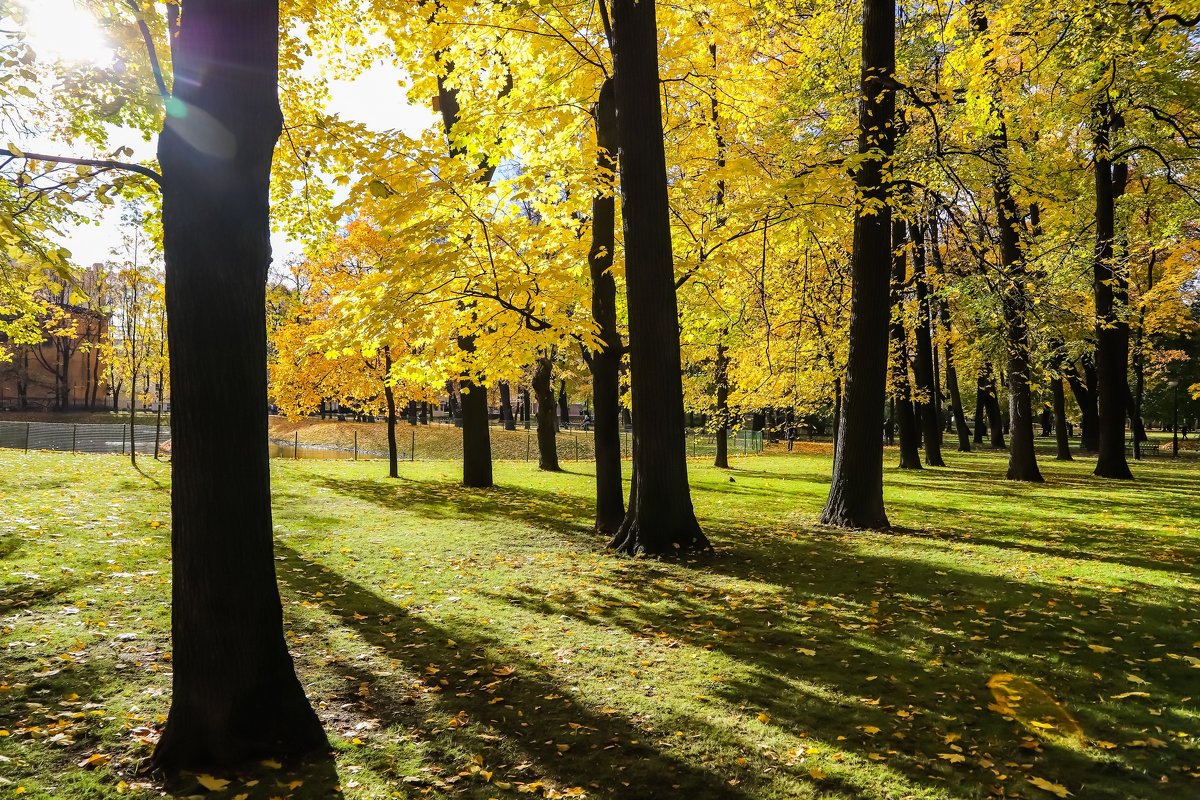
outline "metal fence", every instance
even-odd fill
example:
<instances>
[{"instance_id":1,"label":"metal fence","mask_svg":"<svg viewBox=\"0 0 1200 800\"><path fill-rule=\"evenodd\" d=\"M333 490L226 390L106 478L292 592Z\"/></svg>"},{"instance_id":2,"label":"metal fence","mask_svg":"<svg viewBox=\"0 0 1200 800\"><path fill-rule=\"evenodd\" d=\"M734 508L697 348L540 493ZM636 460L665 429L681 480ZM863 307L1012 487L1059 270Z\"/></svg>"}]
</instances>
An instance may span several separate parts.
<instances>
[{"instance_id":1,"label":"metal fence","mask_svg":"<svg viewBox=\"0 0 1200 800\"><path fill-rule=\"evenodd\" d=\"M114 453L126 454L130 452L132 426L132 446L137 452L151 455L155 454L156 426L148 425L24 422L0 422L0 447L33 451L43 450L65 452ZM170 428L164 424L157 434L159 447L170 439Z\"/></svg>"},{"instance_id":2,"label":"metal fence","mask_svg":"<svg viewBox=\"0 0 1200 800\"><path fill-rule=\"evenodd\" d=\"M337 459L368 460L389 458L382 430L376 429L361 437L356 429L351 440L338 442L306 440L304 432L299 431L286 438L277 436L268 439L272 457L294 459ZM401 423L397 428L397 454L400 461L457 461L463 458L461 430L447 426L411 426ZM492 426L490 433L492 456L495 461L537 461L539 456L536 431L523 429L512 431ZM559 461L595 461L594 435L589 431L563 429L556 433L556 443ZM763 432L743 430L728 433L728 451L731 456L759 453L763 450ZM714 457L716 452L716 434L699 431L687 431L684 444L687 457ZM622 457L632 457L632 433L621 432Z\"/></svg>"}]
</instances>

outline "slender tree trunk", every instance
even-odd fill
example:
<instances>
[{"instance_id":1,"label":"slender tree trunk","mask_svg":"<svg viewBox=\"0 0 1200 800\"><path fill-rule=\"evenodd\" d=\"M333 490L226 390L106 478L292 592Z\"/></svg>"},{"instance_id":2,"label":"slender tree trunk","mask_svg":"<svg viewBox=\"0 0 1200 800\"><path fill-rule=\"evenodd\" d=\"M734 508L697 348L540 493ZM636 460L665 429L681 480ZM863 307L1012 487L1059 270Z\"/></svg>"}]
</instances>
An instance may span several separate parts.
<instances>
[{"instance_id":1,"label":"slender tree trunk","mask_svg":"<svg viewBox=\"0 0 1200 800\"><path fill-rule=\"evenodd\" d=\"M1057 447L1056 460L1065 461L1072 461L1065 408L1065 395L1061 376L1055 374L1050 378L1055 429L1056 447Z\"/></svg>"},{"instance_id":2,"label":"slender tree trunk","mask_svg":"<svg viewBox=\"0 0 1200 800\"><path fill-rule=\"evenodd\" d=\"M1094 141L1094 173L1096 192L1095 220L1096 242L1093 270L1096 317L1096 360L1098 383L1098 457L1094 474L1099 477L1132 480L1125 452L1125 421L1128 378L1129 327L1123 313L1127 300L1127 281L1124 269L1118 265L1114 251L1115 227L1115 201L1124 193L1128 167L1125 161L1114 163L1112 159L1113 134L1120 129L1119 119L1107 101L1098 110Z\"/></svg>"},{"instance_id":3,"label":"slender tree trunk","mask_svg":"<svg viewBox=\"0 0 1200 800\"><path fill-rule=\"evenodd\" d=\"M1097 370L1085 355L1082 365L1083 378L1072 368L1066 372L1067 380L1081 412L1081 439L1080 446L1082 451L1089 454L1096 453L1099 448L1099 429L1097 391Z\"/></svg>"},{"instance_id":4,"label":"slender tree trunk","mask_svg":"<svg viewBox=\"0 0 1200 800\"><path fill-rule=\"evenodd\" d=\"M588 364L592 377L596 471L596 531L610 536L618 531L625 516L620 429L619 381L623 346L617 325L617 287L611 271L615 250L615 189L595 193L592 203L592 239L589 257L592 297L592 312L603 346L602 351L590 353ZM613 81L605 80L593 112L597 142L597 168L616 179L616 154L619 145Z\"/></svg>"},{"instance_id":5,"label":"slender tree trunk","mask_svg":"<svg viewBox=\"0 0 1200 800\"><path fill-rule=\"evenodd\" d=\"M891 260L891 209L888 203L883 167L891 159L895 141L895 95L891 83L895 70L895 0L863 0L858 153L868 155L853 174L860 202L855 211L851 272L850 335L842 418L837 440L830 493L820 522L839 527L881 529L889 526L883 503L883 453L880 441L887 381Z\"/></svg>"},{"instance_id":6,"label":"slender tree trunk","mask_svg":"<svg viewBox=\"0 0 1200 800\"><path fill-rule=\"evenodd\" d=\"M1001 450L1006 449L1000 407L997 397L996 388L990 364L985 364L983 370L978 377L977 386L978 396L981 400L989 431L992 449ZM982 443L981 437L978 442Z\"/></svg>"},{"instance_id":7,"label":"slender tree trunk","mask_svg":"<svg viewBox=\"0 0 1200 800\"><path fill-rule=\"evenodd\" d=\"M717 348L715 373L716 393L716 409L717 421L714 466L718 468L729 468L728 455L729 415L728 396L728 378L729 358L723 341L718 341Z\"/></svg>"},{"instance_id":8,"label":"slender tree trunk","mask_svg":"<svg viewBox=\"0 0 1200 800\"><path fill-rule=\"evenodd\" d=\"M515 419L512 408L510 387L507 381L501 381L498 385L500 400L500 414L504 429L512 431L516 430Z\"/></svg>"},{"instance_id":9,"label":"slender tree trunk","mask_svg":"<svg viewBox=\"0 0 1200 800\"><path fill-rule=\"evenodd\" d=\"M560 387L558 397L558 403L561 422L563 429L569 428L570 420L570 410L566 388L566 382L563 378L560 382Z\"/></svg>"},{"instance_id":10,"label":"slender tree trunk","mask_svg":"<svg viewBox=\"0 0 1200 800\"><path fill-rule=\"evenodd\" d=\"M321 724L303 692L285 644L273 552L267 429L265 285L270 258L269 179L273 151L282 123L277 98L279 7L269 0L190 0L173 46L176 100L187 114L169 114L157 148L163 176L163 221L174 438L172 469L172 706L153 761L168 773L297 754L329 746ZM223 403L212 403L212 387L224 386Z\"/></svg>"},{"instance_id":11,"label":"slender tree trunk","mask_svg":"<svg viewBox=\"0 0 1200 800\"><path fill-rule=\"evenodd\" d=\"M986 421L985 403L987 390L981 373L977 378L976 399L976 403L973 421L974 427L973 439L975 445L979 446L983 445L984 433L987 427Z\"/></svg>"},{"instance_id":12,"label":"slender tree trunk","mask_svg":"<svg viewBox=\"0 0 1200 800\"><path fill-rule=\"evenodd\" d=\"M918 427L909 378L907 334L903 318L903 289L907 272L907 262L905 253L906 225L903 220L894 217L892 238L891 315L890 337L892 346L892 383L893 405L899 439L900 469L922 469L919 451Z\"/></svg>"},{"instance_id":13,"label":"slender tree trunk","mask_svg":"<svg viewBox=\"0 0 1200 800\"><path fill-rule=\"evenodd\" d=\"M636 484L625 519L610 545L621 553L658 555L710 547L694 515L687 475L677 300L673 265L657 52L658 36L653 0L612 0L613 57L623 211L634 437L633 475Z\"/></svg>"},{"instance_id":14,"label":"slender tree trunk","mask_svg":"<svg viewBox=\"0 0 1200 800\"><path fill-rule=\"evenodd\" d=\"M537 435L539 458L539 469L546 471L561 471L557 454L557 443L555 419L555 403L551 380L552 360L547 356L542 356L538 359L532 383L535 396L537 400Z\"/></svg>"},{"instance_id":15,"label":"slender tree trunk","mask_svg":"<svg viewBox=\"0 0 1200 800\"><path fill-rule=\"evenodd\" d=\"M937 370L932 338L931 301L926 273L925 244L921 224L910 226L911 240L913 244L913 270L919 308L917 327L915 332L916 350L916 379L918 388L926 399L920 405L920 417L925 458L925 463L930 466L941 467L945 465L941 452L941 430L939 414L939 395L936 378Z\"/></svg>"},{"instance_id":16,"label":"slender tree trunk","mask_svg":"<svg viewBox=\"0 0 1200 800\"><path fill-rule=\"evenodd\" d=\"M385 369L384 380L384 392L387 416L386 421L389 462L389 478L399 479L398 468L398 448L396 430L397 422L396 407L394 391L388 380L391 372L392 362L390 355L390 350L385 344L383 351Z\"/></svg>"}]
</instances>

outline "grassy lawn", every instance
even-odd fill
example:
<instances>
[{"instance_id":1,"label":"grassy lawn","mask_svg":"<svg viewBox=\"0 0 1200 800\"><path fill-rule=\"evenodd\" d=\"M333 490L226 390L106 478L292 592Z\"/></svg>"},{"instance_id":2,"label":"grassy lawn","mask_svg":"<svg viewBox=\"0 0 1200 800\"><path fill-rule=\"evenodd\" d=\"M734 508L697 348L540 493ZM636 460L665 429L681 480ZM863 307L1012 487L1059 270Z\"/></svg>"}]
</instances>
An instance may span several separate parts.
<instances>
[{"instance_id":1,"label":"grassy lawn","mask_svg":"<svg viewBox=\"0 0 1200 800\"><path fill-rule=\"evenodd\" d=\"M827 488L829 455L813 452L739 459L730 473L692 464L696 510L719 552L680 564L616 558L590 532L591 464L568 463L569 473L548 476L523 463L497 464L498 489L463 490L455 463L401 463L401 480L388 481L379 462L275 462L277 557L288 635L302 677L335 745L335 761L308 765L265 765L208 794L213 798L567 797L620 798L1053 798L1180 798L1200 796L1200 463L1136 465L1137 482L1125 485L1090 478L1091 462L1043 462L1047 486L1008 484L1002 455L947 453L951 469L887 473L889 511L901 533L843 533L815 525ZM0 798L158 797L160 788L139 771L167 711L170 693L168 468L151 462L140 475L117 456L0 453ZM204 794L207 775L169 787L177 795Z\"/></svg>"}]
</instances>

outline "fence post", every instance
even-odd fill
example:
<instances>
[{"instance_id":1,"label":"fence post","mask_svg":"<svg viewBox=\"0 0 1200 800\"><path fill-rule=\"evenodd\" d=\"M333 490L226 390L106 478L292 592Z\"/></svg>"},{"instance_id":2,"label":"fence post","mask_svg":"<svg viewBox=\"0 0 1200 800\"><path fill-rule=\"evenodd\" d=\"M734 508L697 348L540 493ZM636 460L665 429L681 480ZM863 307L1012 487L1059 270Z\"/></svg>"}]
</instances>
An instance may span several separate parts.
<instances>
[{"instance_id":1,"label":"fence post","mask_svg":"<svg viewBox=\"0 0 1200 800\"><path fill-rule=\"evenodd\" d=\"M72 454L76 453L77 441L77 424L73 424L72 437Z\"/></svg>"},{"instance_id":2,"label":"fence post","mask_svg":"<svg viewBox=\"0 0 1200 800\"><path fill-rule=\"evenodd\" d=\"M412 436L410 452L410 461L415 461L415 429L410 436Z\"/></svg>"},{"instance_id":3,"label":"fence post","mask_svg":"<svg viewBox=\"0 0 1200 800\"><path fill-rule=\"evenodd\" d=\"M531 453L531 435L528 431L528 424L527 426L527 440L526 455L525 460L527 463L530 459ZM528 423L528 420L525 421Z\"/></svg>"},{"instance_id":4,"label":"fence post","mask_svg":"<svg viewBox=\"0 0 1200 800\"><path fill-rule=\"evenodd\" d=\"M121 454L124 455L125 453L125 433L126 425L122 424L121 429L122 434L121 449Z\"/></svg>"},{"instance_id":5,"label":"fence post","mask_svg":"<svg viewBox=\"0 0 1200 800\"><path fill-rule=\"evenodd\" d=\"M357 461L358 455L358 433L356 429L353 432L353 460Z\"/></svg>"},{"instance_id":6,"label":"fence post","mask_svg":"<svg viewBox=\"0 0 1200 800\"><path fill-rule=\"evenodd\" d=\"M31 425L27 421L25 428L25 453L28 453L29 449L30 435L30 431Z\"/></svg>"},{"instance_id":7,"label":"fence post","mask_svg":"<svg viewBox=\"0 0 1200 800\"><path fill-rule=\"evenodd\" d=\"M298 430L294 435L294 460L298 460Z\"/></svg>"}]
</instances>

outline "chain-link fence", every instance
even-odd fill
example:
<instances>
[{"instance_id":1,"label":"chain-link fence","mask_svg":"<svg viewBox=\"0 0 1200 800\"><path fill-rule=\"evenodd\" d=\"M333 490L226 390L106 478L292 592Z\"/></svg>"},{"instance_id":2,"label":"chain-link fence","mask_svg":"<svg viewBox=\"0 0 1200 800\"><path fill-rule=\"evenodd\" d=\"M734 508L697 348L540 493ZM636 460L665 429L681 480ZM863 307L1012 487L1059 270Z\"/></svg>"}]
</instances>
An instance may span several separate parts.
<instances>
[{"instance_id":1,"label":"chain-link fence","mask_svg":"<svg viewBox=\"0 0 1200 800\"><path fill-rule=\"evenodd\" d=\"M154 455L171 439L169 426L114 424L19 422L0 422L0 447L31 451L45 450L49 451L128 454L132 448L142 454Z\"/></svg>"}]
</instances>

